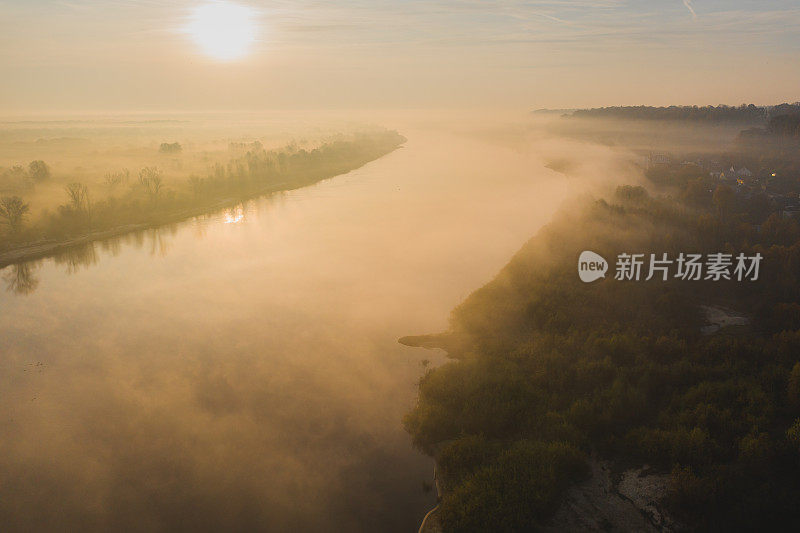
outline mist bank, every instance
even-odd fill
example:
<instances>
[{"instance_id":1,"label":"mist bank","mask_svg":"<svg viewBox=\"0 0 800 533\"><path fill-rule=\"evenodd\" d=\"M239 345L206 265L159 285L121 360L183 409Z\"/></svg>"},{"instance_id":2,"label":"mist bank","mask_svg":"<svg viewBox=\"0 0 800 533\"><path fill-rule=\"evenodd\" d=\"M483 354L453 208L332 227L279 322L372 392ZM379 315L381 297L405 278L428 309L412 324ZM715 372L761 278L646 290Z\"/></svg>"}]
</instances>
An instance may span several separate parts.
<instances>
[{"instance_id":1,"label":"mist bank","mask_svg":"<svg viewBox=\"0 0 800 533\"><path fill-rule=\"evenodd\" d=\"M106 174L107 197L95 201L88 186L80 182L72 182L64 186L66 203L59 205L54 212L45 209L34 222L28 222L30 207L22 196L9 194L0 197L0 221L6 223L0 241L0 266L24 260L44 257L71 247L136 231L175 222L235 205L254 197L299 188L354 170L399 148L407 140L395 131L382 130L339 137L307 150L291 144L281 149L267 150L258 141L230 146L239 153L225 164L215 163L204 178L194 174L182 181L166 182L159 167L143 167L133 179L127 170ZM12 168L10 172L30 181L46 181L51 171L45 162L36 160L27 168ZM159 151L169 154L181 153L180 143L163 143Z\"/></svg>"},{"instance_id":2,"label":"mist bank","mask_svg":"<svg viewBox=\"0 0 800 533\"><path fill-rule=\"evenodd\" d=\"M66 256L5 268L0 274L0 392L0 420L5 438L0 443L0 520L4 531L80 530L259 531L331 531L412 532L436 500L422 485L431 475L432 461L414 450L399 420L413 403L423 363L438 364L442 355L410 351L394 341L403 332L443 330L449 309L499 268L531 233L547 221L567 193L567 179L544 168L538 156L439 129L401 126L409 141L400 149L351 173L294 191L249 201L241 212L204 217L85 246L85 257Z\"/></svg>"}]
</instances>

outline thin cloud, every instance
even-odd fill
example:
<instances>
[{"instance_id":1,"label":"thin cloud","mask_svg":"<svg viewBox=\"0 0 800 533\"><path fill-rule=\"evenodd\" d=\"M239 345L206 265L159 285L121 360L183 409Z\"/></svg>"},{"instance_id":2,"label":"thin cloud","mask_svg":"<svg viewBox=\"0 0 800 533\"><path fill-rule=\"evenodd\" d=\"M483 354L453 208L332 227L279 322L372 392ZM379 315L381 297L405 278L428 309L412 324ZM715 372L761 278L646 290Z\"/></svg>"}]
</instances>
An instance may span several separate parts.
<instances>
[{"instance_id":1,"label":"thin cloud","mask_svg":"<svg viewBox=\"0 0 800 533\"><path fill-rule=\"evenodd\" d=\"M683 0L683 3L687 9L688 9L692 16L694 20L697 20L697 15L694 9L693 4L693 0Z\"/></svg>"}]
</instances>

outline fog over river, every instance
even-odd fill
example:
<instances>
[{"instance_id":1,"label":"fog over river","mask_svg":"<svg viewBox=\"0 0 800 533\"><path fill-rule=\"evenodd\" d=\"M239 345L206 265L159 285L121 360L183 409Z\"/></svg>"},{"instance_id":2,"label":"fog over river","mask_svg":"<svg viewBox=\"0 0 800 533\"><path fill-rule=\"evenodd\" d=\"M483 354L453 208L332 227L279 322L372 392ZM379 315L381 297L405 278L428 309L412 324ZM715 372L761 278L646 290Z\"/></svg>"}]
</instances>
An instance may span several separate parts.
<instances>
[{"instance_id":1,"label":"fog over river","mask_svg":"<svg viewBox=\"0 0 800 533\"><path fill-rule=\"evenodd\" d=\"M399 129L409 140L402 148L355 171L306 188L250 202L239 208L94 246L61 257L2 269L0 308L0 517L4 530L369 531L414 531L435 497L421 486L432 479L432 461L414 450L400 420L413 404L423 360L442 361L440 353L399 346L398 337L445 330L451 308L491 278L577 188L575 182L547 168L538 153L478 136L459 135L443 129Z\"/></svg>"}]
</instances>

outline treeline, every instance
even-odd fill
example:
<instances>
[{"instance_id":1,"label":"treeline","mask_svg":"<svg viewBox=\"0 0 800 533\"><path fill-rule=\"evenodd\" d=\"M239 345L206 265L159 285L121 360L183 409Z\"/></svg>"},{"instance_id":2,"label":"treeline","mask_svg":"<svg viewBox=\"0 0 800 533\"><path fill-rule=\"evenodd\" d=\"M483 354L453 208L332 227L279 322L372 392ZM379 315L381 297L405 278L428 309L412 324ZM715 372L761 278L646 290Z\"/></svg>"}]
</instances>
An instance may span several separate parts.
<instances>
[{"instance_id":1,"label":"treeline","mask_svg":"<svg viewBox=\"0 0 800 533\"><path fill-rule=\"evenodd\" d=\"M101 200L94 200L86 184L78 182L68 184L64 191L65 202L54 211L47 211L36 220L28 221L29 208L23 197L17 196L0 197L0 224L5 228L0 234L0 251L39 242L58 241L105 230L163 223L198 214L226 203L235 203L261 194L300 187L355 169L397 148L405 139L395 131L382 131L338 138L311 150L299 149L294 144L280 150L266 150L258 143L251 144L247 152L233 158L226 164L215 164L204 177L195 175L182 182L168 185L161 170L155 167L146 167L133 174L126 170L107 173L105 183L111 190L110 196Z\"/></svg>"},{"instance_id":2,"label":"treeline","mask_svg":"<svg viewBox=\"0 0 800 533\"><path fill-rule=\"evenodd\" d=\"M800 521L800 330L800 225L775 213L752 213L723 188L689 206L683 201L652 197L640 187L621 187L613 198L588 203L563 214L525 245L494 280L473 294L451 314L451 333L459 339L450 355L454 360L427 372L420 382L418 403L404 421L417 447L436 457L444 493L439 514L445 531L531 531L545 525L557 509L568 486L587 475L587 459L592 453L625 464L649 464L673 475L667 505L679 520L699 531L786 530ZM614 259L622 252L631 253L759 253L764 256L758 281L614 281ZM753 323L705 336L700 305L722 305L749 315ZM585 285L577 278L577 259L582 250L593 250L609 260L611 270L606 279Z\"/></svg>"},{"instance_id":3,"label":"treeline","mask_svg":"<svg viewBox=\"0 0 800 533\"><path fill-rule=\"evenodd\" d=\"M800 138L800 110L795 114L779 115L771 118L766 129L772 134L784 137Z\"/></svg>"},{"instance_id":4,"label":"treeline","mask_svg":"<svg viewBox=\"0 0 800 533\"><path fill-rule=\"evenodd\" d=\"M20 165L16 165L6 168L0 167L0 192L4 189L28 189L32 187L37 183L43 182L50 178L51 174L50 168L43 160L35 160L30 162L27 166Z\"/></svg>"},{"instance_id":5,"label":"treeline","mask_svg":"<svg viewBox=\"0 0 800 533\"><path fill-rule=\"evenodd\" d=\"M800 108L793 113L783 114L772 116L764 127L750 128L742 131L736 140L735 147L736 152L750 159L762 167L768 166L776 173L778 178L788 182L782 189L787 190L792 189L796 191L800 188Z\"/></svg>"},{"instance_id":6,"label":"treeline","mask_svg":"<svg viewBox=\"0 0 800 533\"><path fill-rule=\"evenodd\" d=\"M793 113L783 114L772 116L767 123L766 128L754 128L742 131L742 136L762 137L767 136L789 139L800 139L800 107Z\"/></svg>"},{"instance_id":7,"label":"treeline","mask_svg":"<svg viewBox=\"0 0 800 533\"><path fill-rule=\"evenodd\" d=\"M633 106L609 107L578 110L572 113L571 117L582 118L593 118L658 121L688 121L708 123L738 123L759 124L763 123L771 116L800 112L800 104L783 104L772 107L765 107L743 104L737 107L724 105L714 106L671 106L667 107Z\"/></svg>"}]
</instances>

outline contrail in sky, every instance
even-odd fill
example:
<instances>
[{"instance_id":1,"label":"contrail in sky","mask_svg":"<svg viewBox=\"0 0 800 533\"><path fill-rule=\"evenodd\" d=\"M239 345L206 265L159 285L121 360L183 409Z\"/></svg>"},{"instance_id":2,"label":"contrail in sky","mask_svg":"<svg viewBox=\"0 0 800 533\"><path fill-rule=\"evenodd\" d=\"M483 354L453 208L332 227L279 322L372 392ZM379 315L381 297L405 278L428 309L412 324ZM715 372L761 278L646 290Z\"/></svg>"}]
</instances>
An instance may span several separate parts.
<instances>
[{"instance_id":1,"label":"contrail in sky","mask_svg":"<svg viewBox=\"0 0 800 533\"><path fill-rule=\"evenodd\" d=\"M693 7L693 0L683 0L683 3L690 12L695 20L697 19L697 15Z\"/></svg>"}]
</instances>

